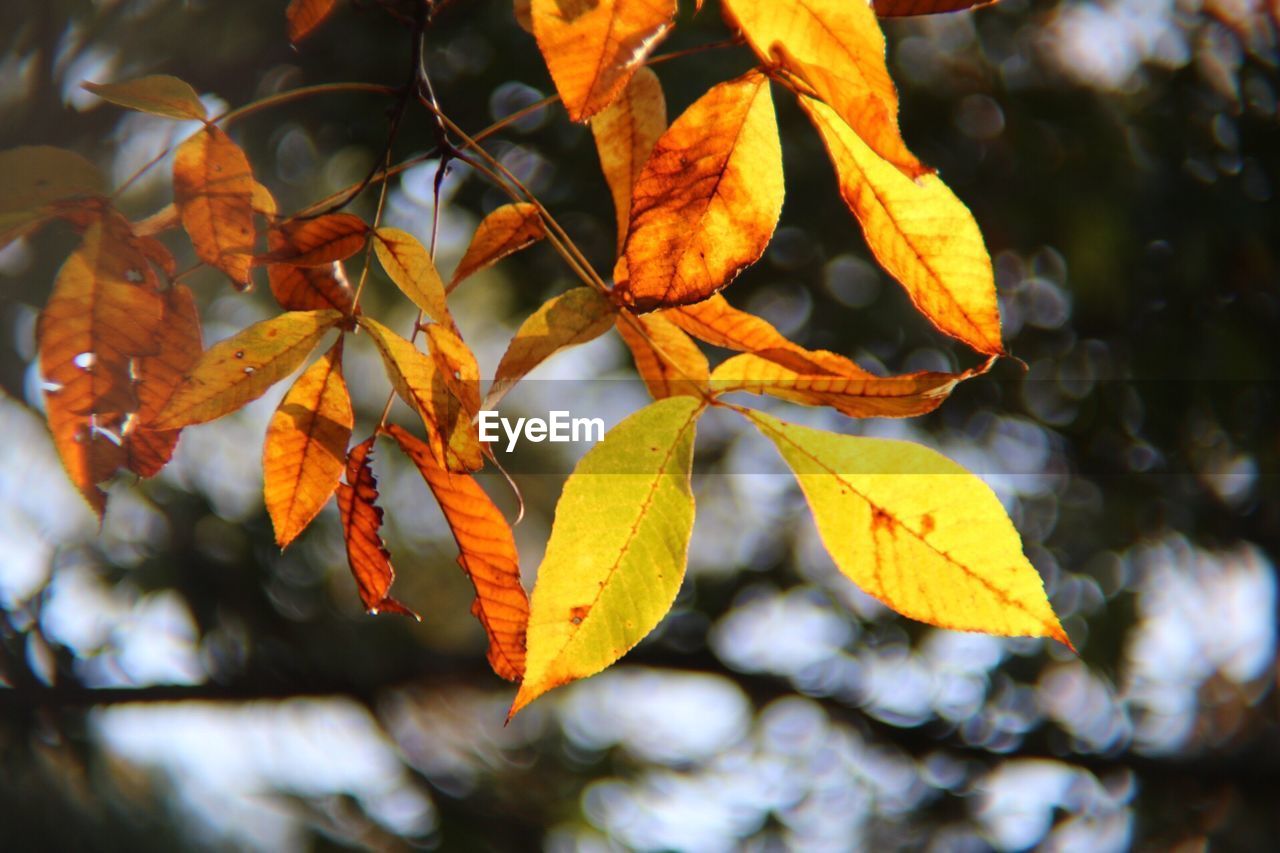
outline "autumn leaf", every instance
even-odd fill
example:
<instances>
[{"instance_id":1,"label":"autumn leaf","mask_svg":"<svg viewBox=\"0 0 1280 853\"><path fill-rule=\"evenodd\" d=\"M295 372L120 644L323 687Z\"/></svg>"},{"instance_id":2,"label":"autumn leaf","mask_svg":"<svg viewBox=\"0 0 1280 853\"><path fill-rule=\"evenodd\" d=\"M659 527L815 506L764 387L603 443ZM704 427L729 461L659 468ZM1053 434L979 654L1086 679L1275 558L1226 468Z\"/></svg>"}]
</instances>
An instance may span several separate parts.
<instances>
[{"instance_id":1,"label":"autumn leaf","mask_svg":"<svg viewBox=\"0 0 1280 853\"><path fill-rule=\"evenodd\" d=\"M536 206L528 203L514 203L497 207L481 221L462 259L457 266L449 285L450 290L475 273L494 264L508 256L532 245L546 236L544 224Z\"/></svg>"},{"instance_id":2,"label":"autumn leaf","mask_svg":"<svg viewBox=\"0 0 1280 853\"><path fill-rule=\"evenodd\" d=\"M370 467L375 435L350 450L347 458L346 482L337 484L337 500L349 564L364 606L373 616L383 612L400 613L421 621L421 617L387 594L396 576L381 536L383 511L377 504L377 481Z\"/></svg>"},{"instance_id":3,"label":"autumn leaf","mask_svg":"<svg viewBox=\"0 0 1280 853\"><path fill-rule=\"evenodd\" d=\"M269 423L263 448L264 497L279 547L284 549L306 528L333 494L346 463L346 453L354 422L353 409L342 371L343 337L333 347L302 374L285 395Z\"/></svg>"},{"instance_id":4,"label":"autumn leaf","mask_svg":"<svg viewBox=\"0 0 1280 853\"><path fill-rule=\"evenodd\" d=\"M513 715L546 691L598 672L615 662L654 628L672 606L683 578L694 517L694 500L690 483L695 427L703 403L689 397L673 397L650 404L616 426L582 458L565 485L531 598L525 678L512 706Z\"/></svg>"},{"instance_id":5,"label":"autumn leaf","mask_svg":"<svg viewBox=\"0 0 1280 853\"><path fill-rule=\"evenodd\" d=\"M660 313L645 315L620 315L616 322L619 333L631 352L638 372L652 396L658 399L684 394L697 397L708 391L709 367L707 359L694 341L681 329Z\"/></svg>"},{"instance_id":6,"label":"autumn leaf","mask_svg":"<svg viewBox=\"0 0 1280 853\"><path fill-rule=\"evenodd\" d=\"M533 33L532 4L532 0L514 0L514 15L519 26L527 32Z\"/></svg>"},{"instance_id":7,"label":"autumn leaf","mask_svg":"<svg viewBox=\"0 0 1280 853\"><path fill-rule=\"evenodd\" d=\"M776 446L796 476L812 511L823 543L841 571L866 592L905 616L939 627L1009 636L1048 636L1070 646L1070 642L1048 602L1040 576L1022 552L1019 536L994 493L979 479L937 452L910 442L833 434L782 422L758 411L747 416Z\"/></svg>"},{"instance_id":8,"label":"autumn leaf","mask_svg":"<svg viewBox=\"0 0 1280 853\"><path fill-rule=\"evenodd\" d=\"M255 184L249 163L241 149L218 127L210 125L180 145L175 156L173 178L175 203L181 215L182 222L201 260L223 271L241 288L249 287L255 236L253 219Z\"/></svg>"},{"instance_id":9,"label":"autumn leaf","mask_svg":"<svg viewBox=\"0 0 1280 853\"><path fill-rule=\"evenodd\" d=\"M633 187L657 141L667 128L666 104L660 82L651 69L640 68L617 101L592 118L591 127L603 172L614 202L618 231L617 252L622 253L628 229Z\"/></svg>"},{"instance_id":10,"label":"autumn leaf","mask_svg":"<svg viewBox=\"0 0 1280 853\"><path fill-rule=\"evenodd\" d=\"M252 325L206 351L151 424L154 429L173 429L209 421L235 411L264 394L270 387L299 367L323 336L342 319L342 315L332 310L287 312Z\"/></svg>"},{"instance_id":11,"label":"autumn leaf","mask_svg":"<svg viewBox=\"0 0 1280 853\"><path fill-rule=\"evenodd\" d=\"M531 13L534 34L556 87L572 121L584 121L608 106L617 98L632 76L671 28L677 9L676 0L532 0Z\"/></svg>"},{"instance_id":12,"label":"autumn leaf","mask_svg":"<svg viewBox=\"0 0 1280 853\"><path fill-rule=\"evenodd\" d=\"M581 287L572 289L547 301L525 320L511 341L497 369L483 407L490 410L522 378L544 361L561 350L584 343L598 337L610 328L613 322L615 309L608 299L592 288Z\"/></svg>"},{"instance_id":13,"label":"autumn leaf","mask_svg":"<svg viewBox=\"0 0 1280 853\"><path fill-rule=\"evenodd\" d=\"M912 181L876 154L827 105L803 96L800 103L819 131L834 163L842 197L859 221L868 244L877 261L905 287L914 304L936 327L985 354L1003 354L1000 319L991 262L980 231L969 210L936 175L924 175Z\"/></svg>"},{"instance_id":14,"label":"autumn leaf","mask_svg":"<svg viewBox=\"0 0 1280 853\"><path fill-rule=\"evenodd\" d=\"M291 0L286 10L286 18L289 42L296 44L308 36L332 14L337 0Z\"/></svg>"},{"instance_id":15,"label":"autumn leaf","mask_svg":"<svg viewBox=\"0 0 1280 853\"><path fill-rule=\"evenodd\" d=\"M725 0L724 7L760 58L770 65L777 64L801 79L847 123L877 153L913 178L928 171L908 150L898 128L898 94L886 67L884 38L879 24L868 4L843 0L798 0L789 3L772 0Z\"/></svg>"},{"instance_id":16,"label":"autumn leaf","mask_svg":"<svg viewBox=\"0 0 1280 853\"><path fill-rule=\"evenodd\" d=\"M163 319L158 329L156 352L152 355L136 358L133 363L139 408L129 423L125 438L128 469L142 477L153 477L170 461L181 430L154 430L149 426L199 360L203 350L200 322L193 294L185 285L177 285L164 294Z\"/></svg>"},{"instance_id":17,"label":"autumn leaf","mask_svg":"<svg viewBox=\"0 0 1280 853\"><path fill-rule=\"evenodd\" d=\"M501 512L470 475L451 472L439 464L439 460L426 444L394 423L385 429L415 464L440 505L460 551L458 562L473 584L477 595L471 610L486 631L489 642L488 659L496 674L509 680L518 681L523 677L525 665L525 635L529 612L529 602L520 580L518 556L512 532Z\"/></svg>"},{"instance_id":18,"label":"autumn leaf","mask_svg":"<svg viewBox=\"0 0 1280 853\"><path fill-rule=\"evenodd\" d=\"M617 294L625 305L639 312L702 301L731 282L740 272L759 258L769 243L781 211L784 192L780 144L768 78L755 70L735 80L717 85L699 99L660 137L634 186L629 231L625 247L625 278L615 272Z\"/></svg>"},{"instance_id":19,"label":"autumn leaf","mask_svg":"<svg viewBox=\"0 0 1280 853\"><path fill-rule=\"evenodd\" d=\"M427 249L413 236L401 230L392 228L379 228L376 233L374 248L380 263L390 279L432 320L452 327L454 323L448 308L444 284Z\"/></svg>"},{"instance_id":20,"label":"autumn leaf","mask_svg":"<svg viewBox=\"0 0 1280 853\"><path fill-rule=\"evenodd\" d=\"M287 310L305 310L334 309L349 317L356 309L353 292L342 262L336 261L327 266L310 268L276 264L267 266L269 283L273 295L281 307Z\"/></svg>"},{"instance_id":21,"label":"autumn leaf","mask_svg":"<svg viewBox=\"0 0 1280 853\"><path fill-rule=\"evenodd\" d=\"M449 450L462 464L456 462L451 466L456 470L478 470L482 465L483 450L474 420L480 408L480 370L475 355L456 332L435 322L425 328L431 355L437 366L437 381L433 390L435 418L442 434L446 437Z\"/></svg>"},{"instance_id":22,"label":"autumn leaf","mask_svg":"<svg viewBox=\"0 0 1280 853\"><path fill-rule=\"evenodd\" d=\"M105 191L105 183L98 169L79 154L52 146L24 146L0 152L0 248L44 223L78 200L99 199Z\"/></svg>"},{"instance_id":23,"label":"autumn leaf","mask_svg":"<svg viewBox=\"0 0 1280 853\"><path fill-rule=\"evenodd\" d=\"M309 219L293 221L271 228L267 237L272 243L270 253L259 258L259 262L304 267L321 267L350 257L364 247L370 229L362 219L351 214L335 213Z\"/></svg>"},{"instance_id":24,"label":"autumn leaf","mask_svg":"<svg viewBox=\"0 0 1280 853\"><path fill-rule=\"evenodd\" d=\"M927 15L954 12L993 4L997 0L874 0L874 10L879 17L897 17Z\"/></svg>"},{"instance_id":25,"label":"autumn leaf","mask_svg":"<svg viewBox=\"0 0 1280 853\"><path fill-rule=\"evenodd\" d=\"M440 423L437 412L448 411L448 401L451 397L432 358L419 350L409 341L372 318L362 316L359 322L377 347L392 386L403 401L418 413L427 432L430 447L438 453L449 469L454 471L477 470L483 466L483 454L477 438L469 440L475 434L468 423L466 430L455 429L457 418L451 411L445 424Z\"/></svg>"},{"instance_id":26,"label":"autumn leaf","mask_svg":"<svg viewBox=\"0 0 1280 853\"><path fill-rule=\"evenodd\" d=\"M169 75L153 75L117 83L103 84L88 82L82 83L83 88L113 104L137 111L174 119L206 121L207 112L196 91L185 81Z\"/></svg>"},{"instance_id":27,"label":"autumn leaf","mask_svg":"<svg viewBox=\"0 0 1280 853\"><path fill-rule=\"evenodd\" d=\"M959 383L988 371L995 361L993 357L977 368L959 373L923 371L897 376L879 377L854 366L854 375L804 374L754 354L748 353L733 357L719 365L711 375L711 386L717 395L737 391L768 395L803 405L828 406L850 417L908 417L921 415L935 410Z\"/></svg>"}]
</instances>

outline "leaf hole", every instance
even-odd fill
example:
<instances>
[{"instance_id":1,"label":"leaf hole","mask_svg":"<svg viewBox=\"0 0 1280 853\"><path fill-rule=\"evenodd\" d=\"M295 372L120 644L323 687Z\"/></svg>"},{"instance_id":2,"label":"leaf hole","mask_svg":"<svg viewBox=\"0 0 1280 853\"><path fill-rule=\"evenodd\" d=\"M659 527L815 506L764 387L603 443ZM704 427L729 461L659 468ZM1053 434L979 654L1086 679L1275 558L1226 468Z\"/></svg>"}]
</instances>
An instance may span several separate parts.
<instances>
[{"instance_id":1,"label":"leaf hole","mask_svg":"<svg viewBox=\"0 0 1280 853\"><path fill-rule=\"evenodd\" d=\"M144 279L142 272L135 268L126 269L124 276L127 281L135 284L142 283Z\"/></svg>"},{"instance_id":2,"label":"leaf hole","mask_svg":"<svg viewBox=\"0 0 1280 853\"><path fill-rule=\"evenodd\" d=\"M73 357L73 363L79 368L86 371L91 370L96 361L96 355L92 352L83 352Z\"/></svg>"},{"instance_id":3,"label":"leaf hole","mask_svg":"<svg viewBox=\"0 0 1280 853\"><path fill-rule=\"evenodd\" d=\"M244 351L236 351L233 356L237 359L244 359L245 355Z\"/></svg>"}]
</instances>

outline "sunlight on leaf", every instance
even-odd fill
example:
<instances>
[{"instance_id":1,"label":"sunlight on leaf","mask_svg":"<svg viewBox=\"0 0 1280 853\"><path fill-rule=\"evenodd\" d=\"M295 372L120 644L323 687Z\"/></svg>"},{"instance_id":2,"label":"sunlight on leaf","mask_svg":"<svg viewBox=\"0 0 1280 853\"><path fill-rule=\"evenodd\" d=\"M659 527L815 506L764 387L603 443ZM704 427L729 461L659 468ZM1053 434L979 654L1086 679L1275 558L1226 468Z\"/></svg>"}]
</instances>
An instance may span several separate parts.
<instances>
[{"instance_id":1,"label":"sunlight on leaf","mask_svg":"<svg viewBox=\"0 0 1280 853\"><path fill-rule=\"evenodd\" d=\"M174 119L206 121L207 112L196 91L185 81L169 75L154 75L117 83L103 84L88 82L82 83L83 88L113 104L137 111Z\"/></svg>"},{"instance_id":2,"label":"sunlight on leaf","mask_svg":"<svg viewBox=\"0 0 1280 853\"><path fill-rule=\"evenodd\" d=\"M667 113L665 100L659 79L651 69L641 68L634 76L618 100L591 119L591 127L603 172L614 202L618 233L617 252L622 253L628 229L633 187L657 141L667 128Z\"/></svg>"},{"instance_id":3,"label":"sunlight on leaf","mask_svg":"<svg viewBox=\"0 0 1280 853\"><path fill-rule=\"evenodd\" d=\"M272 228L268 237L276 236L275 247L266 255L259 258L259 262L305 267L316 267L347 259L364 247L370 229L360 217L344 213L336 213L309 219L294 221Z\"/></svg>"},{"instance_id":4,"label":"sunlight on leaf","mask_svg":"<svg viewBox=\"0 0 1280 853\"><path fill-rule=\"evenodd\" d=\"M654 400L682 394L698 397L708 390L709 366L707 358L691 338L662 314L655 313L647 315L631 315L619 316L616 323L619 333L631 352L638 372Z\"/></svg>"},{"instance_id":5,"label":"sunlight on leaf","mask_svg":"<svg viewBox=\"0 0 1280 853\"><path fill-rule=\"evenodd\" d=\"M253 219L255 184L249 163L242 150L218 127L210 125L180 145L175 156L173 173L174 199L184 226L201 260L223 271L242 289L249 286L255 235Z\"/></svg>"},{"instance_id":6,"label":"sunlight on leaf","mask_svg":"<svg viewBox=\"0 0 1280 853\"><path fill-rule=\"evenodd\" d=\"M506 257L532 245L546 236L545 227L536 206L528 203L514 203L498 207L485 217L478 226L470 244L455 271L449 285L450 290L473 274L494 264Z\"/></svg>"},{"instance_id":7,"label":"sunlight on leaf","mask_svg":"<svg viewBox=\"0 0 1280 853\"><path fill-rule=\"evenodd\" d=\"M374 244L375 252L386 274L397 286L412 301L432 320L453 327L453 321L447 305L445 286L427 249L414 237L406 232L392 228L379 228L376 233Z\"/></svg>"}]
</instances>

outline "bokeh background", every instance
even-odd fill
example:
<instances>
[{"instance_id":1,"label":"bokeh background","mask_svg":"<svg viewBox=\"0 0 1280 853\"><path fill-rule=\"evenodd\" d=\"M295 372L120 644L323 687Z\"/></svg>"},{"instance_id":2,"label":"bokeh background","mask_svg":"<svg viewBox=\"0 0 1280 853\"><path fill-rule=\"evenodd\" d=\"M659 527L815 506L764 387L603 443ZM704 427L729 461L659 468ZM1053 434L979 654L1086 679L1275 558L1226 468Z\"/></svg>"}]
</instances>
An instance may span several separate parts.
<instances>
[{"instance_id":1,"label":"bokeh background","mask_svg":"<svg viewBox=\"0 0 1280 853\"><path fill-rule=\"evenodd\" d=\"M845 421L817 411L775 406L785 417L850 432L910 438L940 449L987 479L1008 507L1081 655L1048 643L936 631L897 617L844 581L824 554L800 495L762 441L730 420L708 419L699 436L698 517L688 577L674 611L652 637L606 674L551 694L504 728L512 688L489 673L451 541L419 478L384 447L377 460L400 598L424 614L425 622L363 615L347 571L333 507L284 555L276 551L262 506L259 443L283 387L230 419L185 432L176 460L155 482L116 482L102 532L63 475L41 421L34 322L75 236L57 226L0 252L0 846L6 850L348 849L547 850L971 850L1272 849L1280 829L1280 742L1276 688L1276 564L1280 548L1280 269L1277 6L1257 0L1006 1L982 11L886 24L907 141L975 211L994 258L1011 360L962 387L938 413L916 421ZM405 30L373 2L353 2L297 50L284 38L283 0L11 0L0 5L0 147L52 143L84 152L118 183L193 128L100 105L78 84L167 72L193 83L214 112L301 85L346 80L401 83L410 47ZM837 193L816 136L785 97L778 97L789 189L781 227L768 253L728 294L804 344L845 352L873 370L962 369L977 359L932 330L873 263ZM369 94L302 101L245 119L234 134L287 211L360 179L383 149L389 101ZM426 59L444 109L473 132L552 91L532 38L515 25L508 0L454 0L432 27ZM488 146L552 208L600 271L612 268L613 215L588 132L552 108L522 119ZM462 329L490 371L522 316L571 282L553 252L538 247L465 284L455 296ZM510 402L532 414L563 407L615 423L645 397L613 335L553 360ZM517 532L527 581L537 565L560 484L582 447L538 445L512 457L529 510ZM477 176L451 171L440 208L441 267L451 269L482 213L507 200ZM742 46L698 54L657 66L673 114L752 61ZM209 343L275 311L267 288L239 296L215 273L194 275ZM429 161L392 185L386 221L426 237L433 208ZM349 346L348 377L366 430L384 403L387 383L371 353ZM663 53L726 38L714 1L695 17L690 2ZM130 216L146 216L171 200L163 163L120 199ZM393 150L397 161L429 152L435 140L424 115L411 114ZM365 304L407 330L413 317L376 273ZM505 508L515 504L500 479L485 479Z\"/></svg>"}]
</instances>

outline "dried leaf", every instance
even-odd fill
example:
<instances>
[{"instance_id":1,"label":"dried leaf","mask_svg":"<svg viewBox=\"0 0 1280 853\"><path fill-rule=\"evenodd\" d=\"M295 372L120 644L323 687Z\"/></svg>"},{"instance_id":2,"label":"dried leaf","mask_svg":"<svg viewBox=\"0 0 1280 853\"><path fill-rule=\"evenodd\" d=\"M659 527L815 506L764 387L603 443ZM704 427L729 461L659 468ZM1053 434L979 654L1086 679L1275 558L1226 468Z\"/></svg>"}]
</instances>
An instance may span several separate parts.
<instances>
[{"instance_id":1,"label":"dried leaf","mask_svg":"<svg viewBox=\"0 0 1280 853\"><path fill-rule=\"evenodd\" d=\"M0 152L0 248L35 229L49 219L60 214L77 199L92 199L98 202L105 191L105 182L97 168L79 154L63 149L47 146L24 146ZM60 209L55 203L63 203Z\"/></svg>"},{"instance_id":2,"label":"dried leaf","mask_svg":"<svg viewBox=\"0 0 1280 853\"><path fill-rule=\"evenodd\" d=\"M333 494L346 463L346 453L354 422L354 413L342 370L342 337L333 347L302 374L285 395L269 423L263 448L264 500L274 526L277 543L283 550L306 528Z\"/></svg>"},{"instance_id":3,"label":"dried leaf","mask_svg":"<svg viewBox=\"0 0 1280 853\"><path fill-rule=\"evenodd\" d=\"M374 248L381 265L391 280L430 318L436 322L452 327L454 323L448 308L444 284L427 249L413 236L401 230L392 228L379 228L376 233Z\"/></svg>"},{"instance_id":4,"label":"dried leaf","mask_svg":"<svg viewBox=\"0 0 1280 853\"><path fill-rule=\"evenodd\" d=\"M512 531L501 512L470 475L449 472L425 443L395 424L386 429L418 468L439 503L459 548L459 564L471 580L476 592L472 610L486 632L489 641L488 660L498 676L518 682L525 672L525 635L529 612L529 601L521 584L517 552Z\"/></svg>"},{"instance_id":5,"label":"dried leaf","mask_svg":"<svg viewBox=\"0 0 1280 853\"><path fill-rule=\"evenodd\" d=\"M995 0L874 0L874 10L879 17L897 17L927 15L955 12L994 4Z\"/></svg>"},{"instance_id":6,"label":"dried leaf","mask_svg":"<svg viewBox=\"0 0 1280 853\"><path fill-rule=\"evenodd\" d=\"M257 260L261 262L302 267L321 267L349 258L364 247L370 230L363 220L351 214L335 213L311 219L292 221L272 228L268 233L271 251Z\"/></svg>"},{"instance_id":7,"label":"dried leaf","mask_svg":"<svg viewBox=\"0 0 1280 853\"><path fill-rule=\"evenodd\" d=\"M780 215L784 193L780 143L768 79L756 70L735 80L717 85L697 101L661 136L634 186L629 231L625 247L625 267L615 271L616 292L624 304L640 312L701 301L725 286L765 251Z\"/></svg>"},{"instance_id":8,"label":"dried leaf","mask_svg":"<svg viewBox=\"0 0 1280 853\"><path fill-rule=\"evenodd\" d=\"M913 178L928 171L908 150L898 128L898 94L886 67L884 37L873 12L866 3L843 0L799 0L783 3L772 0L725 0L725 9L764 63L777 64L807 83L818 97L830 105L876 152Z\"/></svg>"},{"instance_id":9,"label":"dried leaf","mask_svg":"<svg viewBox=\"0 0 1280 853\"><path fill-rule=\"evenodd\" d=\"M553 80L573 121L584 121L611 104L618 96L636 71L672 27L677 8L676 0L532 0L531 10L534 33Z\"/></svg>"},{"instance_id":10,"label":"dried leaf","mask_svg":"<svg viewBox=\"0 0 1280 853\"><path fill-rule=\"evenodd\" d=\"M322 337L342 319L342 315L332 310L288 312L252 325L207 350L152 423L155 429L173 429L209 421L235 411L264 394L270 387L299 367Z\"/></svg>"},{"instance_id":11,"label":"dried leaf","mask_svg":"<svg viewBox=\"0 0 1280 853\"><path fill-rule=\"evenodd\" d=\"M478 226L469 246L454 273L448 288L453 289L462 281L475 273L496 263L506 257L532 245L546 236L545 227L535 205L527 203L514 203L499 207L485 217Z\"/></svg>"},{"instance_id":12,"label":"dried leaf","mask_svg":"<svg viewBox=\"0 0 1280 853\"><path fill-rule=\"evenodd\" d=\"M347 461L346 482L337 485L337 499L350 567L366 611L373 615L385 612L400 613L421 621L418 615L387 594L396 576L380 534L384 512L376 504L378 496L377 481L372 471L371 462L375 437L371 437L350 450Z\"/></svg>"},{"instance_id":13,"label":"dried leaf","mask_svg":"<svg viewBox=\"0 0 1280 853\"><path fill-rule=\"evenodd\" d=\"M901 614L939 627L1003 635L1050 637L1070 646L1070 642L1048 602L1040 576L1022 552L1019 536L992 490L960 466L930 449L909 442L833 434L782 422L760 412L751 412L748 417L778 448L797 478L812 511L822 541L842 572L866 592Z\"/></svg>"},{"instance_id":14,"label":"dried leaf","mask_svg":"<svg viewBox=\"0 0 1280 853\"><path fill-rule=\"evenodd\" d=\"M660 82L652 70L642 67L636 73L618 100L591 119L591 127L604 174L614 202L618 232L617 252L621 255L628 230L633 187L657 141L667 128L666 104Z\"/></svg>"},{"instance_id":15,"label":"dried leaf","mask_svg":"<svg viewBox=\"0 0 1280 853\"><path fill-rule=\"evenodd\" d=\"M694 517L694 502L690 479L696 421L703 408L700 402L686 396L656 401L618 424L582 458L565 484L532 595L527 644L527 674L510 710L512 715L548 690L599 672L620 658L657 625L673 604L683 578Z\"/></svg>"},{"instance_id":16,"label":"dried leaf","mask_svg":"<svg viewBox=\"0 0 1280 853\"><path fill-rule=\"evenodd\" d=\"M185 81L169 75L154 75L117 83L103 84L88 82L82 83L83 88L113 104L137 111L174 119L206 121L207 112L196 91Z\"/></svg>"},{"instance_id":17,"label":"dried leaf","mask_svg":"<svg viewBox=\"0 0 1280 853\"><path fill-rule=\"evenodd\" d=\"M999 312L991 263L980 231L969 210L936 175L924 175L912 181L877 155L825 104L802 96L801 103L822 136L836 170L842 196L859 221L868 244L879 263L903 284L916 307L942 331L987 354L1003 354Z\"/></svg>"},{"instance_id":18,"label":"dried leaf","mask_svg":"<svg viewBox=\"0 0 1280 853\"><path fill-rule=\"evenodd\" d=\"M289 42L296 44L308 36L332 14L337 0L291 0L285 11Z\"/></svg>"},{"instance_id":19,"label":"dried leaf","mask_svg":"<svg viewBox=\"0 0 1280 853\"><path fill-rule=\"evenodd\" d=\"M219 128L209 125L178 147L174 163L174 196L183 224L201 260L223 271L241 288L249 286L255 235L253 218L255 185L249 163L241 149Z\"/></svg>"},{"instance_id":20,"label":"dried leaf","mask_svg":"<svg viewBox=\"0 0 1280 853\"><path fill-rule=\"evenodd\" d=\"M587 342L603 334L613 323L615 308L606 297L589 287L573 288L549 300L525 320L513 338L500 362L483 407L490 410L522 378L545 360L561 350Z\"/></svg>"},{"instance_id":21,"label":"dried leaf","mask_svg":"<svg viewBox=\"0 0 1280 853\"><path fill-rule=\"evenodd\" d=\"M708 390L709 368L707 358L688 335L663 315L657 313L646 315L621 315L615 324L633 356L637 370L653 398L660 399L680 395L700 396Z\"/></svg>"},{"instance_id":22,"label":"dried leaf","mask_svg":"<svg viewBox=\"0 0 1280 853\"><path fill-rule=\"evenodd\" d=\"M158 348L154 355L136 358L133 366L139 407L126 432L127 467L141 477L153 477L168 463L179 438L180 430L154 430L149 425L198 362L203 352L202 334L194 297L186 286L178 285L166 292L163 319L158 330Z\"/></svg>"}]
</instances>

